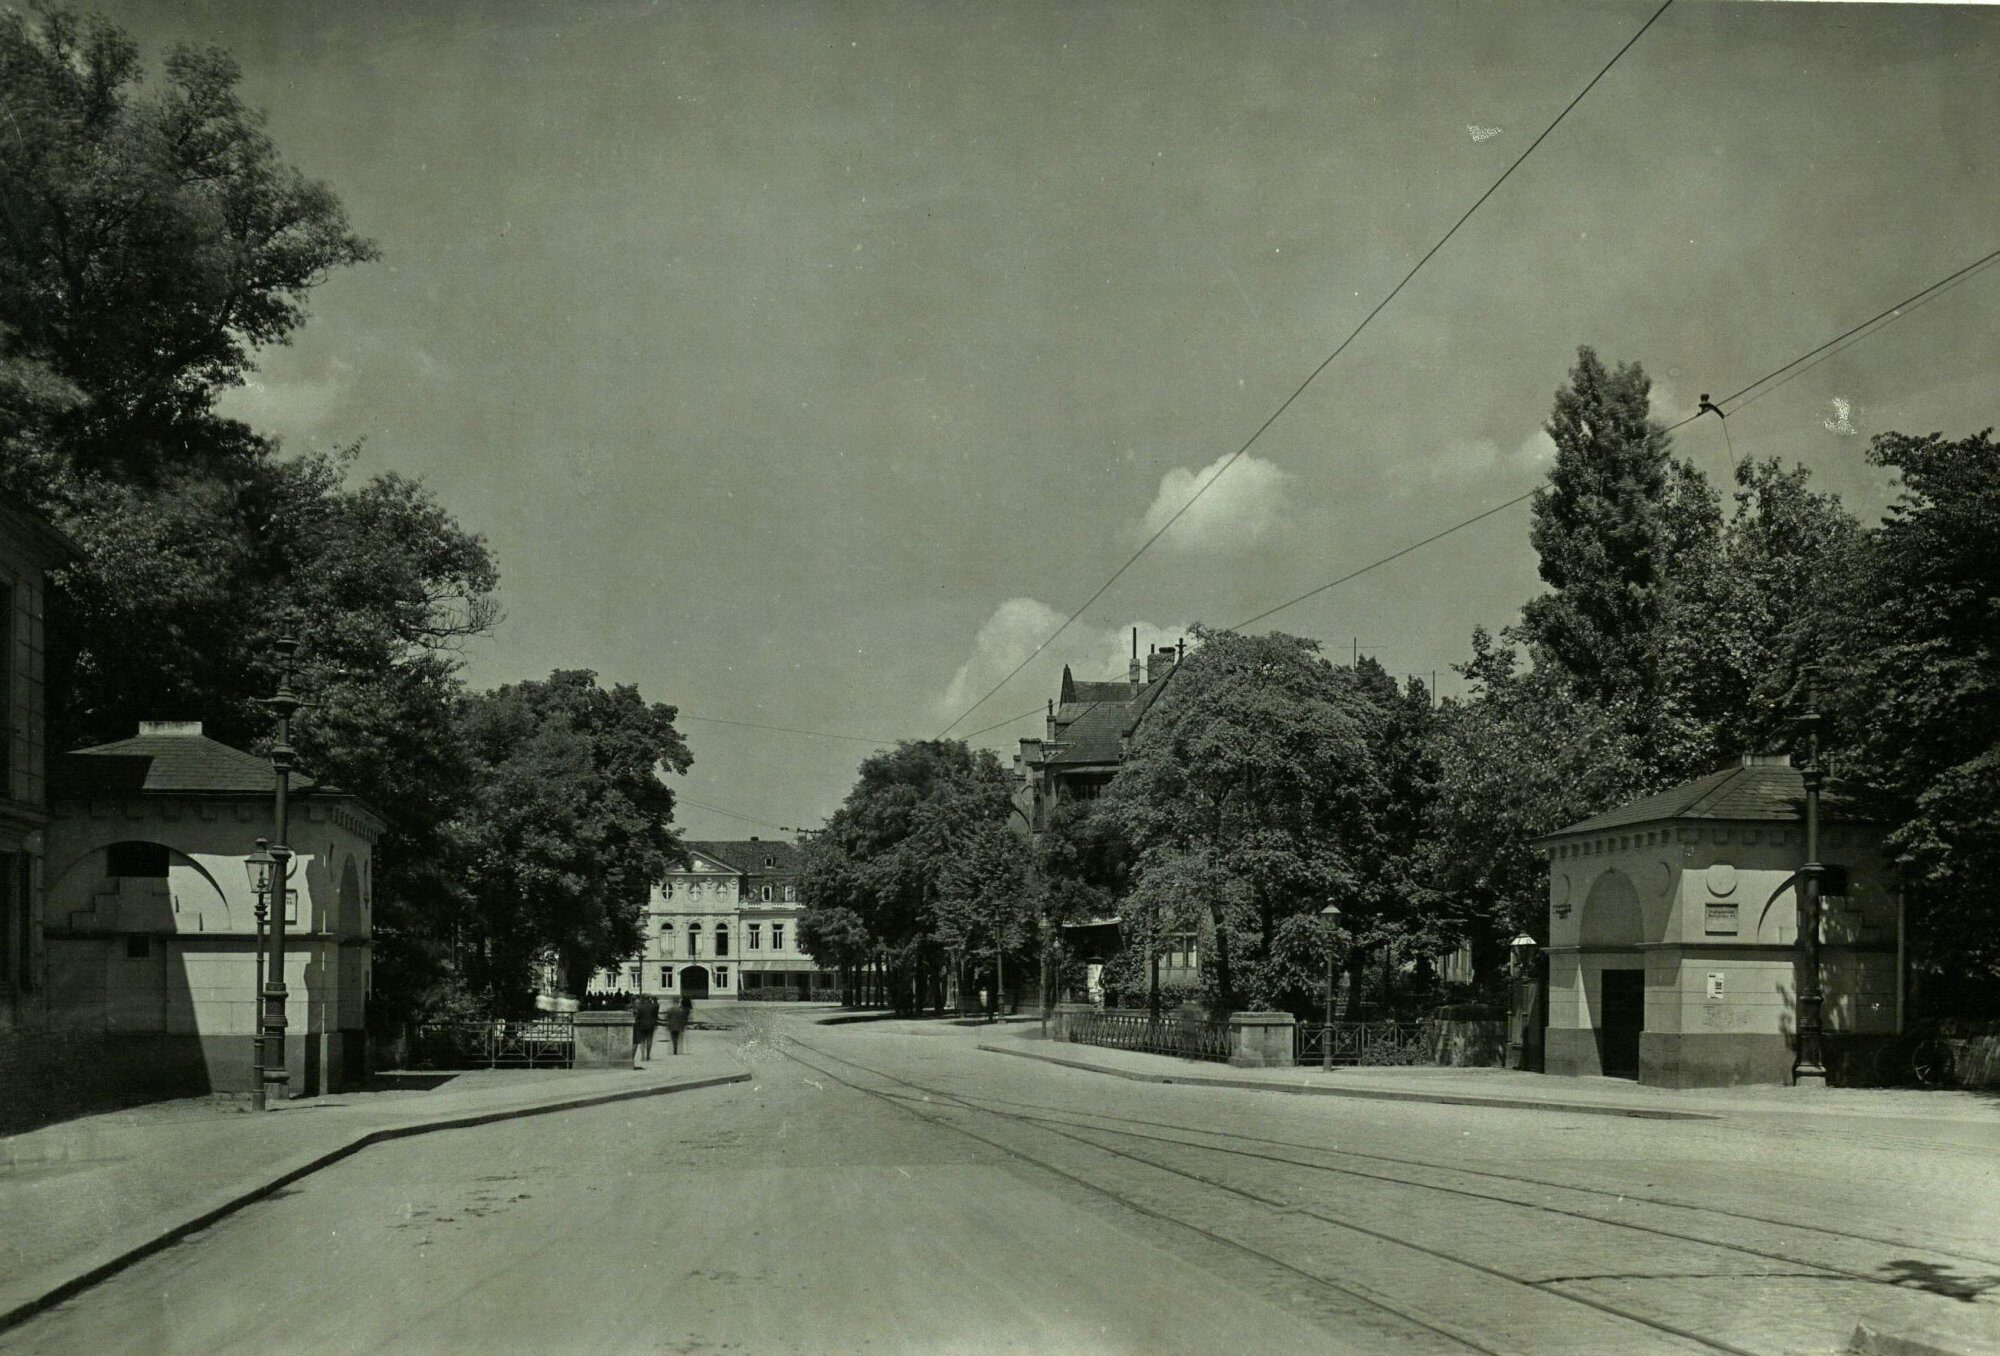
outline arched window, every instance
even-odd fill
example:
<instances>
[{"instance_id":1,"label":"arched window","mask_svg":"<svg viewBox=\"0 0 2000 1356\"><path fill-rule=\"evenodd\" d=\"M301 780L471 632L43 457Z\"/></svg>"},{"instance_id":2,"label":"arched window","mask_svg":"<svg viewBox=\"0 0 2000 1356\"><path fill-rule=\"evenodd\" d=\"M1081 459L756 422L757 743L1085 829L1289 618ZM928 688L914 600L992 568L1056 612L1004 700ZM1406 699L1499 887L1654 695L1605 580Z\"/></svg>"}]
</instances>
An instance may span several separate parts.
<instances>
[{"instance_id":1,"label":"arched window","mask_svg":"<svg viewBox=\"0 0 2000 1356\"><path fill-rule=\"evenodd\" d=\"M768 884L761 887L761 902L771 902L773 898L773 894L772 887Z\"/></svg>"},{"instance_id":2,"label":"arched window","mask_svg":"<svg viewBox=\"0 0 2000 1356\"><path fill-rule=\"evenodd\" d=\"M726 925L722 923L716 923L714 932L715 948L714 954L718 957L729 955L729 935Z\"/></svg>"},{"instance_id":3,"label":"arched window","mask_svg":"<svg viewBox=\"0 0 2000 1356\"><path fill-rule=\"evenodd\" d=\"M690 922L687 927L688 943L688 953L691 958L700 955L699 946L701 931L699 923Z\"/></svg>"}]
</instances>

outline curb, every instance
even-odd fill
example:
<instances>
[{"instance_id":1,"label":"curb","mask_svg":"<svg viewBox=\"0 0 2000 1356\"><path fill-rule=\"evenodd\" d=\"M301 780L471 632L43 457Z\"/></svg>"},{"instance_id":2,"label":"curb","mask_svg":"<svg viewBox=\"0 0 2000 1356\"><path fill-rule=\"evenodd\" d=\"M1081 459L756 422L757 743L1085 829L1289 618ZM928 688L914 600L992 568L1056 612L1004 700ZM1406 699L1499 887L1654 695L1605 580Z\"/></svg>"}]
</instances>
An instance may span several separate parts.
<instances>
[{"instance_id":1,"label":"curb","mask_svg":"<svg viewBox=\"0 0 2000 1356\"><path fill-rule=\"evenodd\" d=\"M1157 1074L1119 1069L1027 1050L1013 1049L981 1042L977 1049L1140 1082L1200 1086L1387 1101L1412 1102L1662 1120L1714 1121L1725 1117L1710 1113L1601 1104L1552 1102L1530 1099L1397 1090L1305 1085L1249 1080L1227 1079L1188 1074Z\"/></svg>"},{"instance_id":2,"label":"curb","mask_svg":"<svg viewBox=\"0 0 2000 1356\"><path fill-rule=\"evenodd\" d=\"M445 1130L473 1128L498 1122L750 1081L752 1074L747 1070L661 1086L622 1090L526 1106L442 1116L433 1120L362 1131L344 1142L272 1165L253 1183L223 1189L171 1223L140 1226L119 1239L50 1269L17 1287L29 1293L20 1300L0 1299L0 1332L5 1332L29 1318L85 1290L138 1261L307 1176L377 1144Z\"/></svg>"},{"instance_id":3,"label":"curb","mask_svg":"<svg viewBox=\"0 0 2000 1356\"><path fill-rule=\"evenodd\" d=\"M1951 1333L1933 1328L1891 1330L1887 1320L1864 1318L1858 1322L1847 1350L1860 1356L1978 1356L1993 1349L1991 1332L1981 1335Z\"/></svg>"}]
</instances>

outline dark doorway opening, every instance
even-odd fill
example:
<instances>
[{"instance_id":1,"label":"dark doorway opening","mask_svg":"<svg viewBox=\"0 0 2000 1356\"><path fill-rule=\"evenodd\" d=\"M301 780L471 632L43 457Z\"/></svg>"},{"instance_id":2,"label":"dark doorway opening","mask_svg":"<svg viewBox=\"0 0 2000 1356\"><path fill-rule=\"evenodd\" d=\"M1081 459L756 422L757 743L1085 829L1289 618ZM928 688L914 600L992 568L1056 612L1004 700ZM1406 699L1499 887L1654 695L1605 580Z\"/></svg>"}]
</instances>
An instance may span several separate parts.
<instances>
[{"instance_id":1,"label":"dark doorway opening","mask_svg":"<svg viewBox=\"0 0 2000 1356\"><path fill-rule=\"evenodd\" d=\"M1640 1037L1644 1028L1645 974L1643 969L1604 970L1601 974L1601 1000L1597 1035L1602 1073L1612 1076L1636 1077L1639 1070Z\"/></svg>"},{"instance_id":2,"label":"dark doorway opening","mask_svg":"<svg viewBox=\"0 0 2000 1356\"><path fill-rule=\"evenodd\" d=\"M708 968L700 965L690 965L682 968L680 975L680 990L683 997L699 1000L708 998L710 989L710 978Z\"/></svg>"}]
</instances>

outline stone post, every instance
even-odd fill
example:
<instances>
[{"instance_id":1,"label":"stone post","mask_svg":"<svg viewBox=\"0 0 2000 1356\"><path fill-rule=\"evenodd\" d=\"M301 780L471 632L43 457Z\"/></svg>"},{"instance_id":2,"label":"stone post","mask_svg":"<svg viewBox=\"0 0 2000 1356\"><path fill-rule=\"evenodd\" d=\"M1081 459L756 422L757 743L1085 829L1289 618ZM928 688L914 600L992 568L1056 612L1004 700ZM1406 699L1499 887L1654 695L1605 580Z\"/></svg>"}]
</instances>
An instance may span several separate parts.
<instances>
[{"instance_id":1,"label":"stone post","mask_svg":"<svg viewBox=\"0 0 2000 1356\"><path fill-rule=\"evenodd\" d=\"M1069 1042L1077 1026L1077 1018L1098 1012L1096 1005L1085 1003L1057 1003L1054 1008L1049 1028L1050 1040L1062 1042Z\"/></svg>"},{"instance_id":2,"label":"stone post","mask_svg":"<svg viewBox=\"0 0 2000 1356\"><path fill-rule=\"evenodd\" d=\"M1238 1012L1230 1014L1229 1021L1231 1051L1228 1063L1238 1067L1291 1067L1295 1061L1295 1019L1290 1013Z\"/></svg>"},{"instance_id":3,"label":"stone post","mask_svg":"<svg viewBox=\"0 0 2000 1356\"><path fill-rule=\"evenodd\" d=\"M578 1011L574 1016L574 1068L631 1068L634 1061L634 1013L629 1010Z\"/></svg>"}]
</instances>

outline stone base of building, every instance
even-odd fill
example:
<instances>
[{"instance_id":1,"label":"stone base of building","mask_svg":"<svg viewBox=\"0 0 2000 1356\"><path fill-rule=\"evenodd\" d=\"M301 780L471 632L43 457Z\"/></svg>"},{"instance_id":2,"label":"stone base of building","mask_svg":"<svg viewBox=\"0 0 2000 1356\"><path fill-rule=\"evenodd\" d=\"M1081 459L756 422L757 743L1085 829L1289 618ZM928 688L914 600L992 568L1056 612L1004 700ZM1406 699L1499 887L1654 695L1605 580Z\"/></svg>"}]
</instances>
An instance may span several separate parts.
<instances>
[{"instance_id":1,"label":"stone base of building","mask_svg":"<svg viewBox=\"0 0 2000 1356\"><path fill-rule=\"evenodd\" d=\"M1597 1034L1594 1030L1549 1027L1545 1032L1544 1069L1547 1074L1571 1076L1600 1076L1603 1072Z\"/></svg>"},{"instance_id":2,"label":"stone base of building","mask_svg":"<svg viewBox=\"0 0 2000 1356\"><path fill-rule=\"evenodd\" d=\"M1794 1057L1793 1038L1783 1034L1719 1033L1644 1033L1640 1037L1640 1082L1646 1085L1675 1088L1715 1087L1754 1084L1790 1084Z\"/></svg>"}]
</instances>

